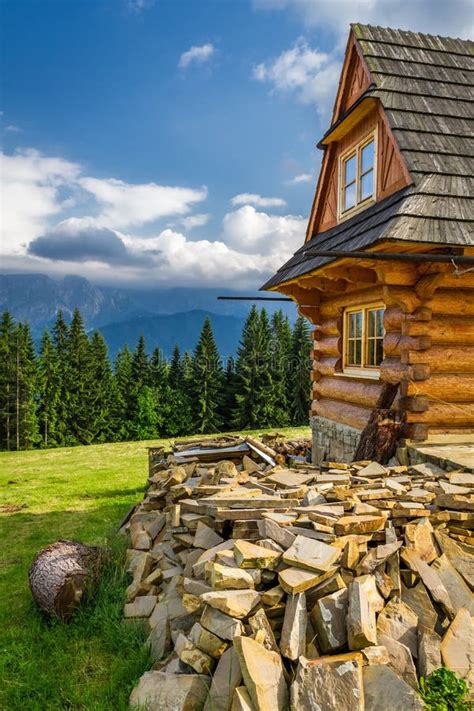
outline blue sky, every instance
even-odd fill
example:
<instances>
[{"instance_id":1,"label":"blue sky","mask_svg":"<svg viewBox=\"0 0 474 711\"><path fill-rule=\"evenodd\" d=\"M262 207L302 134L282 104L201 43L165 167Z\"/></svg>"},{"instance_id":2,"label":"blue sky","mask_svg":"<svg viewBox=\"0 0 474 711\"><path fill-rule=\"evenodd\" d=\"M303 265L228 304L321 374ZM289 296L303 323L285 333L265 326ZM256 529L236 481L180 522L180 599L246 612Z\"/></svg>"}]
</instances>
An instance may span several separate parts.
<instances>
[{"instance_id":1,"label":"blue sky","mask_svg":"<svg viewBox=\"0 0 474 711\"><path fill-rule=\"evenodd\" d=\"M263 0L4 0L2 4L2 168L3 228L1 243L3 271L39 271L52 274L78 273L100 283L164 286L230 286L244 289L259 286L302 242L321 158L314 145L326 129L350 21L356 20L465 37L472 28L472 3L464 1L412 0Z\"/></svg>"}]
</instances>

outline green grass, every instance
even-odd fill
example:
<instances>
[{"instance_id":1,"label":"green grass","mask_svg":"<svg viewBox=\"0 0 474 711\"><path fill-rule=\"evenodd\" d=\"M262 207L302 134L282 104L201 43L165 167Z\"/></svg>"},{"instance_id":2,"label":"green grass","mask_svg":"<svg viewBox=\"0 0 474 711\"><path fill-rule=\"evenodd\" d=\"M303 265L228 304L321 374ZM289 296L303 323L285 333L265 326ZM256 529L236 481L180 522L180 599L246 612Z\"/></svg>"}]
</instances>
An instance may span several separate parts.
<instances>
[{"instance_id":1,"label":"green grass","mask_svg":"<svg viewBox=\"0 0 474 711\"><path fill-rule=\"evenodd\" d=\"M0 710L5 711L40 711L62 709L88 711L119 711L126 708L131 687L149 665L141 631L122 622L123 593L127 583L123 571L123 552L116 532L118 524L129 508L142 497L147 474L146 447L158 441L110 444L50 450L0 454ZM36 609L28 588L27 571L37 550L61 538L71 538L92 544L112 543L115 556L105 572L99 589L69 624L47 621ZM290 437L310 435L308 427L283 430ZM5 505L22 508L15 512L5 513Z\"/></svg>"}]
</instances>

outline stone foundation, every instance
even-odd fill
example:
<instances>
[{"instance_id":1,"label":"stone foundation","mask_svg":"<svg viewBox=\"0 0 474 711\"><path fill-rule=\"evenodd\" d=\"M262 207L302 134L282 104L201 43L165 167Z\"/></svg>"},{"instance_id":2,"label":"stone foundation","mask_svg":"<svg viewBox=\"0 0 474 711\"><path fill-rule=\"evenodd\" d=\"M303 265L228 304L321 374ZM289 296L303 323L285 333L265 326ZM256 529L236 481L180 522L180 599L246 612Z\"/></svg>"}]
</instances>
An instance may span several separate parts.
<instances>
[{"instance_id":1,"label":"stone foundation","mask_svg":"<svg viewBox=\"0 0 474 711\"><path fill-rule=\"evenodd\" d=\"M361 433L361 431L325 418L316 416L311 418L312 438L313 442L312 455L313 464L319 464L323 459L342 462L350 462L354 460L356 451Z\"/></svg>"}]
</instances>

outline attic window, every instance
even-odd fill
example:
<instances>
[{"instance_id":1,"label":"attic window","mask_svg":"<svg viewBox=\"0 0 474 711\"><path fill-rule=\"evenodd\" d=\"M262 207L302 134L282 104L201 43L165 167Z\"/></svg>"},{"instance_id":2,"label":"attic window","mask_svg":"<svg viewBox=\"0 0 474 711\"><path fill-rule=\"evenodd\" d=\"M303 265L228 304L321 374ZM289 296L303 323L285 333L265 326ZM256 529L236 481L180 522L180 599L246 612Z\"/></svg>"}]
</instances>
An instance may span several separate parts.
<instances>
[{"instance_id":1,"label":"attic window","mask_svg":"<svg viewBox=\"0 0 474 711\"><path fill-rule=\"evenodd\" d=\"M343 218L362 207L367 203L375 199L375 135L371 134L341 157L340 172L339 216Z\"/></svg>"}]
</instances>

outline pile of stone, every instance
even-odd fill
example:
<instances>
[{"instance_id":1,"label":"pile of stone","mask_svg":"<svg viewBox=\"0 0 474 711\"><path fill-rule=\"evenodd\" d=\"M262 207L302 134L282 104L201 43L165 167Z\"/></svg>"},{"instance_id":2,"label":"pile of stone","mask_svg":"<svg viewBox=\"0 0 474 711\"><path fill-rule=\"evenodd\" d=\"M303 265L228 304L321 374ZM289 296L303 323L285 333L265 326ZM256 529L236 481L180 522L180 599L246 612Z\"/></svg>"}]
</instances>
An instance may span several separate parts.
<instances>
[{"instance_id":1,"label":"pile of stone","mask_svg":"<svg viewBox=\"0 0 474 711\"><path fill-rule=\"evenodd\" d=\"M126 621L144 624L154 664L132 692L130 705L154 711L169 709L180 711L261 711L404 710L425 708L418 691L418 679L445 664L474 688L474 474L447 472L430 464L382 466L374 462L297 464L290 468L269 463L270 454L256 447L225 460L226 447L214 449L214 461L209 461L209 450L192 444L154 460L148 491L124 527L131 540L127 566L132 577L124 613Z\"/></svg>"}]
</instances>

